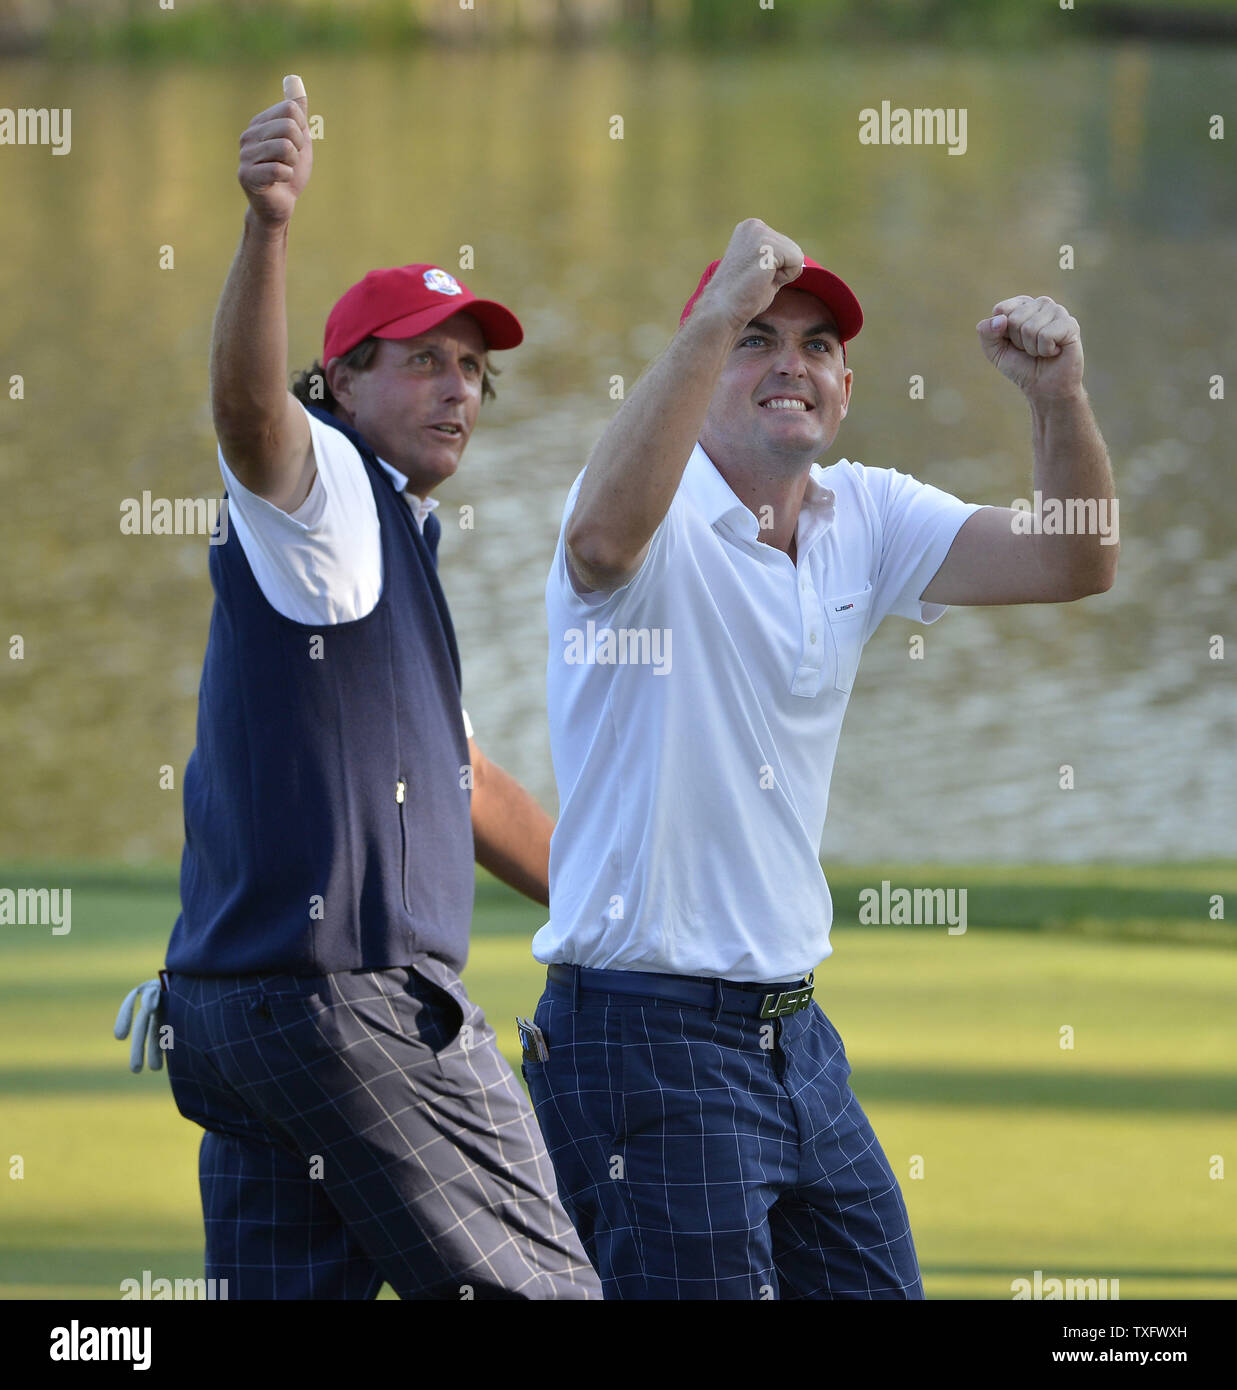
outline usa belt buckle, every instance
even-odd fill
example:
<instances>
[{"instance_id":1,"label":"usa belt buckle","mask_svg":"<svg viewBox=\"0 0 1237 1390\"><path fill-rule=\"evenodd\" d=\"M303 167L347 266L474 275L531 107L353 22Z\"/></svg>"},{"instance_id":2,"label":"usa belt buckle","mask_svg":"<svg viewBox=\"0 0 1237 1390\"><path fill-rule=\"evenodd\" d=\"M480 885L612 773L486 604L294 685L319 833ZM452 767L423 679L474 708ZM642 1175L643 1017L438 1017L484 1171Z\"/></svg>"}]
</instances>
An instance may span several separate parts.
<instances>
[{"instance_id":1,"label":"usa belt buckle","mask_svg":"<svg viewBox=\"0 0 1237 1390\"><path fill-rule=\"evenodd\" d=\"M794 1014L807 1007L813 997L814 987L810 980L802 986L789 991L785 991L778 995L768 994L762 1000L759 1017L764 1018L778 1018Z\"/></svg>"}]
</instances>

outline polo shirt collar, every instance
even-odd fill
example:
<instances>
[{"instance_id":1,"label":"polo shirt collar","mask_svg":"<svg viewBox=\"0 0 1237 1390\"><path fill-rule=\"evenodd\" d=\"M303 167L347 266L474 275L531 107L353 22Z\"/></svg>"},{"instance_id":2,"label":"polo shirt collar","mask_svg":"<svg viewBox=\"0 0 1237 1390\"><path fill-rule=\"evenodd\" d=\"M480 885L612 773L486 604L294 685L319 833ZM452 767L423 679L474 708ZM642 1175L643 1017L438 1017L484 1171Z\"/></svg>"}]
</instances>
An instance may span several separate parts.
<instances>
[{"instance_id":1,"label":"polo shirt collar","mask_svg":"<svg viewBox=\"0 0 1237 1390\"><path fill-rule=\"evenodd\" d=\"M753 541L759 540L759 522L754 513L738 498L701 445L697 442L684 473L684 481L690 498L713 526L724 520L733 531ZM806 486L797 527L797 548L800 554L833 524L836 495L823 482L824 473L818 464L812 464Z\"/></svg>"},{"instance_id":2,"label":"polo shirt collar","mask_svg":"<svg viewBox=\"0 0 1237 1390\"><path fill-rule=\"evenodd\" d=\"M414 494L410 494L405 491L409 478L375 454L376 461L388 476L394 488L406 502L412 512L418 528L423 529L425 520L431 512L439 506L438 500L433 498L423 499Z\"/></svg>"}]
</instances>

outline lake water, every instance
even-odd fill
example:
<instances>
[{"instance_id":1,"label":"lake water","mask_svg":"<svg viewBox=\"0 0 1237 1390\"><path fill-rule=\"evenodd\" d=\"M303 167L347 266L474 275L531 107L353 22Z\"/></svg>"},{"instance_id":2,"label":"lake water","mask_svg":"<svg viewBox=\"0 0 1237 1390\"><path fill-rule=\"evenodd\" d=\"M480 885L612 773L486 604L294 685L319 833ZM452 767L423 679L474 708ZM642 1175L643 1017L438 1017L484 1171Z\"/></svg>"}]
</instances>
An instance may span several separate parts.
<instances>
[{"instance_id":1,"label":"lake water","mask_svg":"<svg viewBox=\"0 0 1237 1390\"><path fill-rule=\"evenodd\" d=\"M544 583L566 491L612 412L611 376L631 384L672 333L682 302L741 216L760 215L856 287L867 325L852 347L854 402L830 455L901 469L969 500L1006 506L1031 491L1028 415L1019 393L985 362L973 324L1009 293L1049 293L1081 321L1089 389L1117 471L1123 558L1114 590L1074 605L954 610L926 632L925 660L907 658L912 624L889 618L867 647L842 736L824 848L825 859L1146 860L1231 855L1234 849L1234 664L1208 656L1213 634L1231 642L1237 567L1232 430L1237 355L1234 142L1208 139L1209 117L1232 106L1237 58L1231 51L1085 47L1031 56L871 50L725 57L536 51L303 61L299 66L325 129L290 239L290 369L311 362L332 300L369 267L429 259L455 270L461 245L475 248L471 287L509 302L526 326L456 477L443 487L441 569L463 652L466 702L483 748L554 807L544 708ZM193 743L196 689L210 609L204 540L121 534L125 498L212 496L219 486L206 393L212 312L239 235L244 202L235 180L237 137L255 111L279 99L279 73L238 63L225 67L0 65L0 104L72 108L72 148L0 147L0 385L2 633L23 638L25 659L3 661L0 859L94 856L173 860L181 842L180 776ZM858 111L881 104L967 108L967 152L860 145ZM1228 401L1209 398L1214 375L1227 373ZM910 399L911 375L925 377L925 400ZM455 523L462 505L475 508L474 530Z\"/></svg>"}]
</instances>

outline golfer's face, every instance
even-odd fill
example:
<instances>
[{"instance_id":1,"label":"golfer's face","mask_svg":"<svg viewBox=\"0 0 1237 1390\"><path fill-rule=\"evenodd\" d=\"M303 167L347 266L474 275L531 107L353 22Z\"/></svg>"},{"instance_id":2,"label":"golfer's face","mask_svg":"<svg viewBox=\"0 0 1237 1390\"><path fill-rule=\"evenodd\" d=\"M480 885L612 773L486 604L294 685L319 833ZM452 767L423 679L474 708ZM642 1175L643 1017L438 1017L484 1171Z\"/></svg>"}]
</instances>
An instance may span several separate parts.
<instances>
[{"instance_id":1,"label":"golfer's face","mask_svg":"<svg viewBox=\"0 0 1237 1390\"><path fill-rule=\"evenodd\" d=\"M769 308L752 320L738 337L719 378L700 439L712 457L762 457L783 455L795 462L816 457L832 443L848 405L852 374L844 365L835 317L818 298L787 286L779 291Z\"/></svg>"},{"instance_id":2,"label":"golfer's face","mask_svg":"<svg viewBox=\"0 0 1237 1390\"><path fill-rule=\"evenodd\" d=\"M408 475L414 490L434 486L454 473L477 419L481 401L486 347L480 327L469 315L461 313L419 336L396 340L382 340L370 369L354 374L353 412L360 431L384 459Z\"/></svg>"}]
</instances>

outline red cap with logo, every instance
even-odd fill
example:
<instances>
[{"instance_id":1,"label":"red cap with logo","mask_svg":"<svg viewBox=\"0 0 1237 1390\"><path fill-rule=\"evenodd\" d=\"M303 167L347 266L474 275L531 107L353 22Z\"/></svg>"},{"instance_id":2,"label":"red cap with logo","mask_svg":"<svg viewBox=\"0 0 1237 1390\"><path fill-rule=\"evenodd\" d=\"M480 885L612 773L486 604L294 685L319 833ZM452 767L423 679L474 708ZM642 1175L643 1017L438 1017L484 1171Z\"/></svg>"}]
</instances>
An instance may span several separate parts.
<instances>
[{"instance_id":1,"label":"red cap with logo","mask_svg":"<svg viewBox=\"0 0 1237 1390\"><path fill-rule=\"evenodd\" d=\"M420 335L459 312L467 312L479 322L488 349L515 348L524 338L520 323L506 307L494 301L477 298L448 272L426 263L394 268L372 270L342 295L328 315L324 337L323 364L344 355L368 336L395 340Z\"/></svg>"},{"instance_id":2,"label":"red cap with logo","mask_svg":"<svg viewBox=\"0 0 1237 1390\"><path fill-rule=\"evenodd\" d=\"M858 334L863 324L863 314L856 296L840 278L810 258L805 257L803 270L800 276L783 287L802 291L817 297L831 310L838 327L840 339L843 344ZM686 321L700 296L719 266L721 261L714 261L706 269L695 291L685 305L680 318L680 326Z\"/></svg>"}]
</instances>

